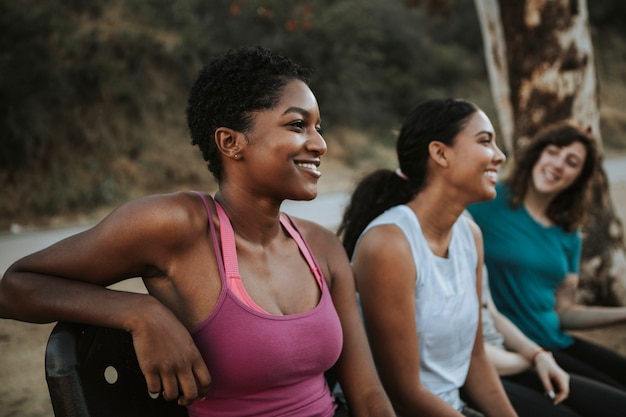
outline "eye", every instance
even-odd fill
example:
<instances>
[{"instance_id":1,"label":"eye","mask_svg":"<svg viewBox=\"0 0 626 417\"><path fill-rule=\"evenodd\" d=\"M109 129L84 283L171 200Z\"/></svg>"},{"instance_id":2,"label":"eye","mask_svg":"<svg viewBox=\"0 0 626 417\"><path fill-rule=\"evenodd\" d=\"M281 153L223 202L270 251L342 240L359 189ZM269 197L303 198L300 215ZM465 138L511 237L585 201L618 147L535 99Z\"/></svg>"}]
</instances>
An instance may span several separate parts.
<instances>
[{"instance_id":1,"label":"eye","mask_svg":"<svg viewBox=\"0 0 626 417\"><path fill-rule=\"evenodd\" d=\"M573 168L577 168L581 165L581 161L580 161L576 159L568 159L567 162L568 165Z\"/></svg>"},{"instance_id":2,"label":"eye","mask_svg":"<svg viewBox=\"0 0 626 417\"><path fill-rule=\"evenodd\" d=\"M318 134L323 135L323 128L322 130L321 126L316 126L315 129L318 133Z\"/></svg>"},{"instance_id":3,"label":"eye","mask_svg":"<svg viewBox=\"0 0 626 417\"><path fill-rule=\"evenodd\" d=\"M299 129L303 129L304 127L304 122L302 120L298 120L291 123L290 122L290 126L291 126L295 127Z\"/></svg>"},{"instance_id":4,"label":"eye","mask_svg":"<svg viewBox=\"0 0 626 417\"><path fill-rule=\"evenodd\" d=\"M551 155L558 155L561 149L555 146L549 146L545 148L546 153L547 153Z\"/></svg>"}]
</instances>

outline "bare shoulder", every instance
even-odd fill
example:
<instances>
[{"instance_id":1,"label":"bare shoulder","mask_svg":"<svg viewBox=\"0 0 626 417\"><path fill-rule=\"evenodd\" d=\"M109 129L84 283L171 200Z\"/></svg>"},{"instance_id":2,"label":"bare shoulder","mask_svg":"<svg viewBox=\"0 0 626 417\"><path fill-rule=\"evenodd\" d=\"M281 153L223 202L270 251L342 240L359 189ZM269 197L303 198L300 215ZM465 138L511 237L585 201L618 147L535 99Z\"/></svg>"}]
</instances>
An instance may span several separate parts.
<instances>
[{"instance_id":1,"label":"bare shoulder","mask_svg":"<svg viewBox=\"0 0 626 417\"><path fill-rule=\"evenodd\" d=\"M336 279L345 276L351 278L350 264L346 253L341 242L334 232L314 222L296 217L290 216L302 234L304 239L310 248L328 283L332 288L332 282Z\"/></svg>"},{"instance_id":2,"label":"bare shoulder","mask_svg":"<svg viewBox=\"0 0 626 417\"><path fill-rule=\"evenodd\" d=\"M412 253L410 245L404 231L398 225L392 224L384 224L373 227L363 234L359 243L358 248L359 255L364 256L373 260L377 258L395 261L397 259L403 260L412 259Z\"/></svg>"},{"instance_id":3,"label":"bare shoulder","mask_svg":"<svg viewBox=\"0 0 626 417\"><path fill-rule=\"evenodd\" d=\"M119 233L140 235L147 239L153 238L162 242L167 241L172 244L183 243L189 237L200 232L204 234L206 230L207 220L207 213L201 200L198 196L188 192L175 192L164 194L156 194L143 197L127 202L115 210L97 226L103 229L114 229Z\"/></svg>"}]
</instances>

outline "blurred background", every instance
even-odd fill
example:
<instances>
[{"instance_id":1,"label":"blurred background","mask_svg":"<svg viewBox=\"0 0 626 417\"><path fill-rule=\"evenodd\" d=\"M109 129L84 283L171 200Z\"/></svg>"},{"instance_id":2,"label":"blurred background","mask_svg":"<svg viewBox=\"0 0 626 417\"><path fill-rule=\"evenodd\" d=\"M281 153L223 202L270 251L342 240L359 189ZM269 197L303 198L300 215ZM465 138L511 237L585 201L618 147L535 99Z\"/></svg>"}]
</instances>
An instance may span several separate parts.
<instances>
[{"instance_id":1,"label":"blurred background","mask_svg":"<svg viewBox=\"0 0 626 417\"><path fill-rule=\"evenodd\" d=\"M201 66L211 56L241 45L261 45L281 51L315 70L312 86L322 110L324 134L329 146L320 187L321 191L352 186L335 178L351 179L374 166L394 167L394 131L412 106L431 97L454 96L467 98L482 107L498 127L485 66L480 28L473 0L390 0L182 0L0 0L0 233L12 227L49 226L56 223L97 218L120 202L149 193L194 188L210 191L216 187L197 149L191 147L184 116L187 93ZM600 84L602 138L606 152L626 151L626 25L626 4L620 0L595 0L587 2Z\"/></svg>"},{"instance_id":2,"label":"blurred background","mask_svg":"<svg viewBox=\"0 0 626 417\"><path fill-rule=\"evenodd\" d=\"M481 31L473 0L4 0L0 0L0 239L0 256L7 264L23 254L18 251L32 251L58 240L59 235L17 234L20 230L93 223L123 201L151 193L191 189L213 191L217 188L197 149L191 146L184 115L188 91L202 65L210 57L241 45L260 45L280 51L315 70L312 86L321 107L324 135L330 150L323 160L320 192L349 191L361 174L377 167L395 168L395 133L407 111L419 102L432 97L454 96L469 99L484 109L498 130L497 103L493 103L485 62ZM589 18L599 84L602 142L606 155L626 155L626 3L622 0L588 0ZM38 325L0 319L0 417L51 417L52 412L44 377L43 352L52 325ZM585 335L626 354L626 325L612 331L589 333ZM611 181L611 191L616 198L619 217L626 218L626 171L619 181ZM624 160L613 159L611 172L615 172L615 161L624 167Z\"/></svg>"}]
</instances>

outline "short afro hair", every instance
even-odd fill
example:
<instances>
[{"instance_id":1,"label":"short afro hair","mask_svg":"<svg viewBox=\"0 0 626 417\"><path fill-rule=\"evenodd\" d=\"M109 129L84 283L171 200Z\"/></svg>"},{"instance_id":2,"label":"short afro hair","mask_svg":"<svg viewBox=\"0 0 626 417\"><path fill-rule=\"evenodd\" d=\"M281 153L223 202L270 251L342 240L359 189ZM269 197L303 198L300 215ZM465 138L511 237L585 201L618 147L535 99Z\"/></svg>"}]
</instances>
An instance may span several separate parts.
<instances>
[{"instance_id":1,"label":"short afro hair","mask_svg":"<svg viewBox=\"0 0 626 417\"><path fill-rule=\"evenodd\" d=\"M308 85L311 71L297 64L290 59L259 46L255 47L246 46L231 50L221 56L213 58L201 69L197 78L190 91L186 111L187 121L191 137L191 143L199 147L210 171L219 183L222 179L222 161L214 139L215 131L220 127L226 127L242 132L249 130L252 122L252 113L259 110L270 109L276 106L286 84L293 80L300 80Z\"/></svg>"}]
</instances>

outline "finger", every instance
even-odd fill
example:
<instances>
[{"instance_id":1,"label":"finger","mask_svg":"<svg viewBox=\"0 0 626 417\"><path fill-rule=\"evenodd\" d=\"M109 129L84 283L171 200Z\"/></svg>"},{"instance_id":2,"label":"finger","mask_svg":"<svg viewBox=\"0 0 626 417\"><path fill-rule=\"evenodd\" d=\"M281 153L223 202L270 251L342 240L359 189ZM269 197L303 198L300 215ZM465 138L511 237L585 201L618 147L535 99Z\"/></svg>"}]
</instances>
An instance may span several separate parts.
<instances>
[{"instance_id":1,"label":"finger","mask_svg":"<svg viewBox=\"0 0 626 417\"><path fill-rule=\"evenodd\" d=\"M545 373L539 373L539 377L546 393L550 393L550 392L554 393L554 388L552 384L552 382L549 375Z\"/></svg>"},{"instance_id":2,"label":"finger","mask_svg":"<svg viewBox=\"0 0 626 417\"><path fill-rule=\"evenodd\" d=\"M159 395L162 391L161 378L156 374L151 373L145 375L145 378L148 390L151 396L155 397Z\"/></svg>"},{"instance_id":3,"label":"finger","mask_svg":"<svg viewBox=\"0 0 626 417\"><path fill-rule=\"evenodd\" d=\"M205 399L210 387L211 379L210 375L204 361L201 359L196 361L192 369L193 373L190 378L181 378L180 383L182 394L178 401L179 405L187 406L197 399L201 401Z\"/></svg>"},{"instance_id":4,"label":"finger","mask_svg":"<svg viewBox=\"0 0 626 417\"><path fill-rule=\"evenodd\" d=\"M197 385L198 389L198 394L201 399L205 398L210 388L212 380L208 369L206 365L203 360L201 360L194 364L193 370Z\"/></svg>"},{"instance_id":5,"label":"finger","mask_svg":"<svg viewBox=\"0 0 626 417\"><path fill-rule=\"evenodd\" d=\"M559 391L558 394L555 399L555 404L558 404L565 400L569 395L569 377L567 374L563 375L562 375L560 379L558 377L556 381L559 387Z\"/></svg>"},{"instance_id":6,"label":"finger","mask_svg":"<svg viewBox=\"0 0 626 417\"><path fill-rule=\"evenodd\" d=\"M187 372L181 373L178 377L178 382L180 393L178 399L178 404L182 406L186 406L190 404L197 399L199 395L195 377L194 376L190 368Z\"/></svg>"},{"instance_id":7,"label":"finger","mask_svg":"<svg viewBox=\"0 0 626 417\"><path fill-rule=\"evenodd\" d=\"M175 374L169 373L165 374L165 373L161 375L161 383L163 387L163 398L167 400L176 400L179 396L179 390L178 381Z\"/></svg>"},{"instance_id":8,"label":"finger","mask_svg":"<svg viewBox=\"0 0 626 417\"><path fill-rule=\"evenodd\" d=\"M555 405L557 405L564 401L568 397L568 393L564 392L558 392L555 396L551 397L553 400Z\"/></svg>"}]
</instances>

